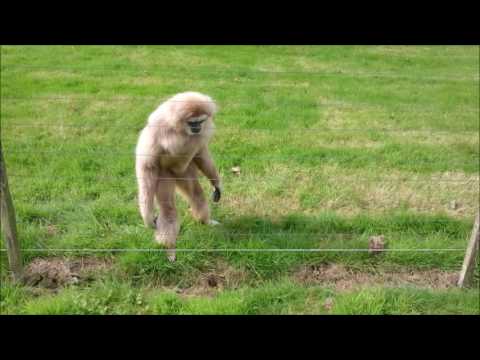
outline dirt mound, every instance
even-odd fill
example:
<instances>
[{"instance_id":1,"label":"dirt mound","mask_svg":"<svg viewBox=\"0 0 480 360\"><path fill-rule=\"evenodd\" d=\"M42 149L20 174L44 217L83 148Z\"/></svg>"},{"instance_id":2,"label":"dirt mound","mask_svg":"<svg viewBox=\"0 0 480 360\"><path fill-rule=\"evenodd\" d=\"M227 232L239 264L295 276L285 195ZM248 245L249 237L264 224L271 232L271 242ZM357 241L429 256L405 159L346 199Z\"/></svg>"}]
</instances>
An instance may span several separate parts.
<instances>
[{"instance_id":1,"label":"dirt mound","mask_svg":"<svg viewBox=\"0 0 480 360\"><path fill-rule=\"evenodd\" d=\"M443 289L455 286L458 278L458 273L438 270L401 270L395 271L383 270L379 270L375 273L350 269L342 265L328 264L329 265L309 266L304 267L293 275L294 279L303 283L314 284L330 285L334 286L336 290L347 290L360 287L376 285L387 287L396 287L400 286L411 285L430 288Z\"/></svg>"},{"instance_id":2,"label":"dirt mound","mask_svg":"<svg viewBox=\"0 0 480 360\"><path fill-rule=\"evenodd\" d=\"M57 258L46 258L44 259L36 259L27 266L24 273L23 281L26 285L34 287L40 287L49 289L53 289L86 281L93 280L93 273L108 267L109 263L106 259L88 258L77 258L73 259Z\"/></svg>"},{"instance_id":3,"label":"dirt mound","mask_svg":"<svg viewBox=\"0 0 480 360\"><path fill-rule=\"evenodd\" d=\"M184 296L212 296L225 288L237 288L240 284L246 280L247 276L246 272L232 267L225 263L218 263L213 270L204 273L199 276L194 285L183 289L176 289L176 292Z\"/></svg>"},{"instance_id":4,"label":"dirt mound","mask_svg":"<svg viewBox=\"0 0 480 360\"><path fill-rule=\"evenodd\" d=\"M396 287L409 285L428 288L443 289L456 286L458 272L435 270L423 270L399 269L394 271L380 268L370 271L360 270L336 264L308 265L292 274L292 280L309 285L318 284L324 286L333 286L338 292L368 286ZM113 259L89 257L75 258L58 258L35 259L26 267L23 280L26 285L37 288L53 290L66 286L91 281L103 271L111 267ZM220 262L198 275L190 287L184 288L175 287L175 291L183 296L212 296L226 288L232 289L237 288L248 279L248 275L246 271L234 268L226 263Z\"/></svg>"}]
</instances>

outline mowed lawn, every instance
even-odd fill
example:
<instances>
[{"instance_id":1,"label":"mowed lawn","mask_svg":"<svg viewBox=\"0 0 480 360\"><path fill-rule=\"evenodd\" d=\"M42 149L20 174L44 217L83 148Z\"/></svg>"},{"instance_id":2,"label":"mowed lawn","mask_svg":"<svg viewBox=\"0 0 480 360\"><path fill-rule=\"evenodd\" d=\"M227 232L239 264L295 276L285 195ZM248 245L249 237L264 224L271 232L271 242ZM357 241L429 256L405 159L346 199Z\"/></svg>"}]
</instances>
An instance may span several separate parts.
<instances>
[{"instance_id":1,"label":"mowed lawn","mask_svg":"<svg viewBox=\"0 0 480 360\"><path fill-rule=\"evenodd\" d=\"M207 314L479 314L478 269L472 289L454 288L479 202L479 48L475 46L21 46L1 46L1 140L17 216L18 232L30 281L27 285L14 285L9 278L6 253L2 251L0 302L2 314ZM213 216L223 224L214 228L195 224L183 199L177 201L181 223L176 263L168 263L162 249L154 243L152 231L144 227L137 209L134 147L149 114L167 97L189 89L211 95L220 106L211 150L224 182L224 194L219 204L211 204ZM369 237L383 235L387 251L373 255L368 253ZM203 177L204 189L211 198L211 188ZM60 276L56 283L42 278Z\"/></svg>"}]
</instances>

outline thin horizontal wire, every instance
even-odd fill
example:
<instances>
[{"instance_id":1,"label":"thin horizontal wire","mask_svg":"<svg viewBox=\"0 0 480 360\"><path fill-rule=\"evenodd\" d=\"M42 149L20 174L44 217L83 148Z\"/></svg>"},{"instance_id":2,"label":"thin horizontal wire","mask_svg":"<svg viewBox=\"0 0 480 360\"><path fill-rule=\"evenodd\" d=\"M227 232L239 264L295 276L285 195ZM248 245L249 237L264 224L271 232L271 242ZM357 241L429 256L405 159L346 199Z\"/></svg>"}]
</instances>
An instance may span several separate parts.
<instances>
[{"instance_id":1,"label":"thin horizontal wire","mask_svg":"<svg viewBox=\"0 0 480 360\"><path fill-rule=\"evenodd\" d=\"M7 127L11 126L20 127L54 127L56 128L61 127L84 128L98 128L102 126L107 126L110 128L130 128L134 129L151 128L162 128L171 130L175 130L171 126L159 125L154 125L144 124L136 126L134 125L114 125L108 124L98 125L86 125L64 124L30 124L10 123L2 124L2 126L7 126ZM214 127L209 127L203 126L202 129L207 130L214 130L218 128Z\"/></svg>"},{"instance_id":2,"label":"thin horizontal wire","mask_svg":"<svg viewBox=\"0 0 480 360\"><path fill-rule=\"evenodd\" d=\"M53 150L41 150L15 149L8 149L4 153L50 154L58 154L62 155L66 154L75 154L104 155L108 154L121 155L129 155L133 157L172 158L202 158L198 156L194 156L163 154L141 153L136 153L133 151L121 151L106 149L84 149L86 150L60 148ZM313 158L317 157L322 160L326 159L317 154L308 155L300 154L280 154L264 155L266 154L252 156L235 154L216 154L213 158L226 158L233 157L238 158L261 159L298 158L296 157L305 158ZM426 160L420 161L416 160L416 163L430 162ZM472 154L472 160L476 161L475 155ZM460 165L465 163L459 163Z\"/></svg>"},{"instance_id":3,"label":"thin horizontal wire","mask_svg":"<svg viewBox=\"0 0 480 360\"><path fill-rule=\"evenodd\" d=\"M170 252L174 251L179 252L451 252L458 251L465 252L464 248L429 249L377 249L373 250L367 249L319 249L315 248L305 249L298 248L298 249L279 248L261 249L236 248L218 249L213 248L209 249L204 249L200 248L196 249L179 248L175 249L133 248L100 249L85 248L79 249L64 249L60 248L50 249L39 249L27 248L21 250L28 252ZM7 249L0 249L4 253Z\"/></svg>"},{"instance_id":4,"label":"thin horizontal wire","mask_svg":"<svg viewBox=\"0 0 480 360\"><path fill-rule=\"evenodd\" d=\"M261 204L264 209L265 207L265 199L233 197L227 195L224 192L218 204L214 202L211 204L214 208L218 206L227 205L233 206L240 204ZM80 199L82 200L72 199L56 199L55 204L60 207L66 208L66 211L70 211L69 207L75 205L76 208L81 207L90 211L97 205L95 198L91 200ZM464 218L456 218L452 220L423 220L419 222L407 221L401 225L415 226L429 224L436 224L449 225L459 221L465 221ZM121 203L126 203L127 206L135 208L141 204L149 203L146 201L140 201L136 199L126 199L118 200L115 200ZM423 214L431 212L431 207L422 207L414 206L410 208ZM177 207L178 201L158 201L154 200L153 203L158 205L162 204L166 204ZM289 200L296 201L296 199L282 198L272 198L272 200ZM41 201L36 203L40 205L48 205L50 201L43 202ZM461 194L467 193L474 190L478 196L478 191L472 189L469 191L458 192ZM337 207L337 211L349 207L347 205ZM210 192L207 192L205 200L210 201ZM442 204L442 209L451 206L448 204ZM268 221L263 220L260 224L268 224ZM412 196L416 192L412 191L409 195ZM382 231L388 231L389 228L386 228ZM291 234L291 232L285 231L286 234ZM330 235L333 233L321 233L324 234ZM258 233L244 233L247 234L259 234ZM186 204L188 202L185 201L180 203ZM31 198L28 204L32 204ZM411 234L411 230L408 228L409 234ZM129 224L134 226L140 224ZM62 201L58 205L58 200ZM97 204L101 207L102 203ZM421 235L425 233L417 233ZM396 205L394 208L400 206ZM263 232L258 235L264 234ZM234 231L232 234L236 234ZM467 220L470 221L469 217ZM361 236L362 234L357 235Z\"/></svg>"},{"instance_id":5,"label":"thin horizontal wire","mask_svg":"<svg viewBox=\"0 0 480 360\"><path fill-rule=\"evenodd\" d=\"M416 114L436 114L440 112L444 115L457 115L459 112L469 114L469 113L476 114L480 111L480 109L463 109L451 111L436 110L421 110L411 105L401 105L402 109L385 109L383 105L379 105L367 103L361 103L347 104L343 102L311 102L289 101L287 102L282 102L282 106L278 105L269 105L268 109L273 110L284 109L285 106L292 107L290 106L297 105L303 108L312 108L331 107L357 109L362 107L371 109L377 111L382 111L390 114L409 113L413 112ZM4 100L11 101L30 101L34 100L39 101L87 101L92 99L96 101L128 101L140 99L153 101L158 104L162 103L170 99L167 97L159 100L156 96L138 96L133 95L109 97L99 97L95 94L87 94L89 95L53 96L34 96L12 97L1 97L0 102ZM251 101L248 102L244 101L240 102L236 101L219 101L215 104L221 103L221 106L240 105L250 106L256 102ZM177 99L175 102L184 102ZM208 103L211 101L202 101ZM260 105L268 106L264 104Z\"/></svg>"},{"instance_id":6,"label":"thin horizontal wire","mask_svg":"<svg viewBox=\"0 0 480 360\"><path fill-rule=\"evenodd\" d=\"M423 179L393 178L385 178L381 177L361 179L349 177L335 177L336 180L340 179L343 180L351 180L356 182L360 181L371 182L369 181L392 182L408 182L412 181L417 182L446 182L463 183L476 182L480 181L480 178L468 179L453 179L435 178ZM142 180L147 179L171 181L172 180L197 180L201 179L212 180L219 180L216 178L209 178L205 176L193 177L135 177L127 176L129 177L121 176L101 176L89 179L80 179L83 180L94 181L111 179L134 180ZM15 174L8 174L9 177L26 177L31 178L32 174L31 173L27 175ZM254 177L267 178L267 179L274 178L280 178L283 176L270 176L257 175ZM60 177L49 177L49 179L67 179L70 177ZM325 179L320 175L314 177L323 180L328 180L330 179ZM241 178L242 176L234 174L231 176ZM244 180L251 180L252 176L250 175ZM80 177L76 176L77 180Z\"/></svg>"},{"instance_id":7,"label":"thin horizontal wire","mask_svg":"<svg viewBox=\"0 0 480 360\"><path fill-rule=\"evenodd\" d=\"M358 249L345 247L331 248L311 248L316 249L321 252L332 252L336 251L343 252L356 252L373 251L366 246L363 248ZM31 249L51 249L48 245L48 239L37 240ZM385 248L378 251L384 250L385 252L408 251L428 252L429 249L425 250L421 248L413 249L406 249ZM285 242L287 239L283 238L282 239L274 238L263 238L262 241L265 245L274 245L270 243L276 240ZM292 237L288 239L290 245L294 245L301 241L305 241L305 238ZM332 238L324 239L325 240L341 242L341 247L345 241L355 240L348 238L342 238L336 239ZM236 249L243 251L243 248L208 248L214 251L224 251ZM466 248L447 248L445 249L441 248L440 251L465 251ZM278 251L285 249L288 251L290 249L298 250L300 248L290 247L268 248L269 249L281 249ZM88 237L75 237L76 240L85 239L91 239L92 236ZM237 237L236 240L244 241L243 239L248 238L248 236L243 237ZM392 246L398 242L389 240L389 242ZM169 234L159 234L155 233L155 236L164 236ZM232 240L232 238L223 238L223 240ZM180 238L185 235L179 235L174 237ZM71 247L70 249L77 251L75 247ZM143 249L156 249L158 248L140 248ZM315 240L310 237L307 238L311 241ZM196 247L191 251L198 251ZM108 251L108 248L99 248ZM151 236L147 238L151 241ZM100 238L100 242L105 238ZM132 249L128 247L124 249ZM437 248L432 249L437 251ZM202 234L198 234L200 237Z\"/></svg>"},{"instance_id":8,"label":"thin horizontal wire","mask_svg":"<svg viewBox=\"0 0 480 360\"><path fill-rule=\"evenodd\" d=\"M220 234L225 235L225 234L239 236L261 236L270 235L281 236L300 235L304 235L325 236L329 238L353 238L365 236L374 236L371 234L364 234L325 232L318 231L314 232L293 232L287 231L265 232L266 231L258 232L231 232L223 230L219 230L218 229L208 235L216 235ZM182 236L189 235L194 235L201 236L207 234L200 232L182 232L178 234ZM90 237L94 234L78 234L78 233L73 236L76 238L85 238ZM425 233L413 233L410 231L404 235L411 237L410 236L415 234L420 235L425 235ZM140 235L144 234L144 232L128 232L128 235ZM95 236L101 236L110 235L115 236L120 234L110 233L108 234L95 234ZM171 232L158 232L157 230L156 234L163 235L168 235L173 233ZM57 235L65 235L69 233L60 233Z\"/></svg>"},{"instance_id":9,"label":"thin horizontal wire","mask_svg":"<svg viewBox=\"0 0 480 360\"><path fill-rule=\"evenodd\" d=\"M402 231L398 226L407 226L406 233L409 236L417 234L425 237L425 231L421 232L412 232L412 229L432 224L443 226L457 225L459 223L470 222L470 217L465 218L455 218L451 220L423 220L418 222L408 221L396 225L392 228L386 227L380 227L381 231L386 232L393 230L396 232ZM67 202L65 201L58 205L58 210L64 213L75 211L71 207L80 207L85 211L92 211L97 208L92 202L84 202L80 204L78 201L74 202ZM247 236L264 236L272 234L282 236L281 232L272 233L262 232L238 233L234 232L228 233L226 231L216 230L216 234ZM227 214L235 210L230 208L235 205L227 198L222 198L219 203L213 203L210 205L214 208L221 206L228 206ZM417 215L429 215L432 209L428 207L423 208L415 207L410 210L415 210ZM183 210L184 206L178 207L178 202L174 203L164 201L162 202L155 202L156 205L165 204L176 207L180 214ZM105 236L109 236L103 231L112 229L110 226L98 223L98 228L94 227ZM314 232L306 232L302 233L285 231L286 235L306 235L319 236ZM132 210L137 209L141 202L128 202L126 210ZM245 204L264 205L261 200L255 200L249 199L241 201ZM267 220L260 220L257 225L260 226L269 227L271 223ZM143 221L139 219L136 223L125 224L131 226L139 226L143 227ZM332 233L321 232L321 234L333 237ZM348 207L346 206L340 206L337 211ZM435 234L443 229L432 230ZM354 236L362 237L366 234L359 234ZM26 224L32 224L27 219ZM219 224L224 225L223 220ZM153 217L157 214L155 210ZM67 234L65 231L60 234ZM269 209L264 208L264 212ZM118 226L117 223L112 226ZM445 204L443 208L448 206ZM228 221L224 224L228 225ZM181 204L187 204L182 202ZM350 235L344 235L347 237ZM420 237L418 240L422 240Z\"/></svg>"},{"instance_id":10,"label":"thin horizontal wire","mask_svg":"<svg viewBox=\"0 0 480 360\"><path fill-rule=\"evenodd\" d=\"M412 235L412 226L416 227L430 224L451 225L457 225L466 222L470 224L474 215L458 218L422 219L417 219L419 213L411 213L407 214L401 213L400 216L408 216L405 218L401 218L396 222L385 226L379 225L373 231L384 231L395 230L395 233L403 234L401 227L406 226L406 235ZM92 207L96 205L94 200L83 200L69 199L70 201L64 201L60 204L66 207L70 205L74 205L75 209L80 208L91 211ZM315 234L319 233L330 236L337 234L341 236L347 236L351 235L356 236L373 235L367 232L361 233L351 233L325 232L327 229L317 229L315 228L310 231L292 232L296 234ZM271 225L271 220L259 218L257 225L265 230ZM134 223L127 223L121 225L140 227L144 230L144 225L139 213L138 218ZM226 232L224 226L228 226L230 222L225 222L220 221L220 226L214 226L213 229L218 232ZM273 233L268 231L258 232L246 232L242 233L231 231L230 234L243 234L250 235L259 234L259 235ZM308 222L303 226L298 226L300 228L308 228L322 222L320 218L319 220L312 223ZM128 205L135 206L141 204L137 199L128 199ZM281 233L292 234L291 230L287 229L275 233ZM97 221L95 224L101 229L108 228ZM228 196L222 196L220 203L230 199ZM425 235L425 231L413 233L414 234ZM247 199L253 202L262 201L255 199ZM168 200L162 203L172 204ZM155 217L155 210L152 210L153 217ZM212 205L215 207L220 204L213 203ZM193 232L185 232L185 234L190 234ZM128 231L128 229L122 229L122 231ZM19 221L23 222L20 216ZM32 223L27 220L26 223ZM293 228L297 228L297 226L292 226ZM139 234L134 231L133 234ZM60 226L59 230L63 230ZM33 203L30 200L29 204ZM47 201L46 205L50 204ZM182 203L186 204L186 201Z\"/></svg>"},{"instance_id":11,"label":"thin horizontal wire","mask_svg":"<svg viewBox=\"0 0 480 360\"><path fill-rule=\"evenodd\" d=\"M168 100L169 102L182 103L188 102L189 103L203 103L218 104L218 101L190 100L171 100L168 98L163 98L159 100L159 98L154 96L148 96L130 95L110 97L99 97L95 94L90 94L86 95L56 96L34 96L10 97L12 96L1 97L0 100L88 100L93 99L99 101L124 101L134 99L143 99L154 100L157 102L162 103ZM246 104L250 104L252 103L226 102L227 103L222 102L222 104L234 105Z\"/></svg>"},{"instance_id":12,"label":"thin horizontal wire","mask_svg":"<svg viewBox=\"0 0 480 360\"><path fill-rule=\"evenodd\" d=\"M415 59L434 56L436 58L447 58L451 60L466 58L476 60L479 58L479 54L467 53L458 53L458 45L446 46L440 48L436 45L427 46L413 45L354 45L349 48L350 54L357 56L373 56L379 59L392 56L402 58L405 60L417 60ZM253 50L263 55L267 54L296 59L301 55L310 57L310 53L304 53L306 47L312 49L316 46L317 50L323 46L299 45L292 46L290 45L260 45L234 46L235 52L244 55L251 55ZM181 50L186 50L181 46L168 46L173 55L178 56L186 56L195 54L195 48L191 49L193 52L187 50L186 54ZM119 50L112 53L116 55L132 48L128 45ZM417 52L413 53L404 50L407 48L414 48ZM72 49L78 50L84 46L82 44L77 46L72 46ZM473 49L477 49L478 45L468 46L468 50ZM131 63L121 64L119 66L131 66ZM4 45L5 48L11 47L15 47L15 45ZM48 63L47 66L56 66L58 65ZM93 46L94 48L103 47L101 44L97 46ZM233 46L229 46L226 50L228 51ZM8 58L12 55L3 55ZM38 47L33 44L33 48ZM19 64L16 62L11 65Z\"/></svg>"},{"instance_id":13,"label":"thin horizontal wire","mask_svg":"<svg viewBox=\"0 0 480 360\"><path fill-rule=\"evenodd\" d=\"M204 127L205 130L236 131L261 131L284 132L289 135L291 131L314 132L328 132L332 131L345 132L368 132L372 131L389 132L418 132L441 133L449 133L478 132L478 129L436 129L414 128L332 128L308 128L304 127L300 128L286 128L278 129L254 127L248 128L232 128ZM69 128L86 129L95 129L105 127L111 128L133 129L139 131L145 128L159 128L172 129L168 126L158 125L117 125L105 124L87 125L65 124L49 124L45 123L41 124L31 124L7 123L2 125L2 127L27 127L36 128L40 127L53 128L61 128L65 127Z\"/></svg>"},{"instance_id":14,"label":"thin horizontal wire","mask_svg":"<svg viewBox=\"0 0 480 360\"><path fill-rule=\"evenodd\" d=\"M293 236L291 235L305 236L310 235L315 237L320 236L325 237L324 240L328 240L337 238L342 239L354 239L374 236L380 232L385 232L386 228L377 228L375 232L353 233L326 232L320 229L308 232L304 231L277 231L241 232L222 230L221 225L212 228L213 230L207 234L200 231L187 231L178 233L179 236L188 236L222 235L247 236L265 236L269 235L280 236ZM395 231L396 236L400 238L404 236L412 240L424 240L424 236L429 235L438 235L441 229L431 230L428 232L413 231L408 228L403 228L403 232L399 231ZM73 238L89 238L92 236L104 237L121 235L112 231L112 232L108 233L101 233L96 234L86 233L77 233L73 234ZM143 231L131 231L125 232L125 229L119 229L123 235L145 235L147 231L154 229L148 228L144 228L143 223L133 225L142 227ZM421 225L433 223L450 224L447 222L424 221ZM156 231L155 233L161 235L168 235L174 232L164 231L160 232ZM68 235L68 232L60 232L56 235ZM397 240L389 235L389 242ZM410 225L419 225L415 224L402 223L401 226ZM412 238L413 235L418 235L418 238ZM394 226L387 229L395 230ZM451 235L443 233L441 235Z\"/></svg>"},{"instance_id":15,"label":"thin horizontal wire","mask_svg":"<svg viewBox=\"0 0 480 360\"><path fill-rule=\"evenodd\" d=\"M139 99L152 100L160 104L166 101L180 103L186 102L191 103L209 103L227 105L250 105L255 104L258 99L247 101L201 100L173 100L171 96L160 97L155 95L131 95L103 96L93 93L84 93L80 95L77 93L69 95L41 95L19 96L4 96L0 97L0 100L90 100L90 99L98 101L125 101L135 99ZM288 101L282 101L282 105L285 104L291 105L295 104L304 107L318 107L322 106L349 107L365 106L370 107L384 108L384 105L377 105L369 103L348 103L337 101L320 101L310 102L290 100ZM403 104L407 111L417 111L416 109L411 110L410 104ZM474 111L470 109L461 109L463 110ZM258 104L264 106L267 104ZM398 109L394 109L391 111L398 110Z\"/></svg>"},{"instance_id":16,"label":"thin horizontal wire","mask_svg":"<svg viewBox=\"0 0 480 360\"><path fill-rule=\"evenodd\" d=\"M466 218L455 218L451 220L444 221L440 220L423 220L419 222L407 222L399 224L402 226L409 226L407 229L407 235L411 235L412 233L412 227L422 226L430 224L449 225L455 225L459 222L471 221L470 217ZM74 202L69 202L63 201L61 205L66 208L64 211L73 212L69 207L74 205L77 207L81 206L84 210L91 211L95 208L95 204L87 203L79 204L78 201ZM212 207L221 206L225 204L231 207L238 205L238 200L240 199L235 199L237 203L231 203L229 198L224 196L219 203L211 203ZM410 210L414 210L417 214L427 215L431 215L431 207L410 207ZM242 204L258 204L265 208L264 200L260 199L242 199ZM256 235L261 236L270 234L272 233L239 233L240 236L251 236ZM130 203L127 203L127 209L131 210L136 209L140 202L134 202ZM155 204L163 204L174 205L180 213L180 209L177 205L177 202L174 203L165 201L159 202L155 202ZM401 230L397 227L390 228L384 226L382 231L387 232L393 229L397 232ZM263 220L258 223L261 226L269 226L270 222L267 220ZM316 233L295 233L285 232L286 234L303 235L309 234L316 235ZM143 226L143 223L140 219L139 222L134 224L129 224L129 226ZM340 206L335 210L349 209L348 205ZM412 234L424 235L425 235L425 232L416 232ZM98 225L100 229L104 229L108 226ZM444 204L441 209L446 209L447 204ZM331 233L323 233L331 237ZM234 210L230 208L228 212L233 212ZM236 235L237 233L233 232L228 234ZM31 221L26 221L25 223L31 224ZM437 232L441 229L437 229L433 231ZM397 206L392 208L395 209L399 207ZM361 233L357 236L363 236ZM223 221L219 223L223 225ZM475 215L472 212L472 217ZM418 240L423 240L419 238Z\"/></svg>"},{"instance_id":17,"label":"thin horizontal wire","mask_svg":"<svg viewBox=\"0 0 480 360\"><path fill-rule=\"evenodd\" d=\"M234 76L243 76L247 74L264 75L275 75L288 74L324 76L337 76L367 78L384 78L407 79L423 80L444 81L479 81L479 77L433 76L421 76L401 75L389 73L358 73L339 71L335 72L315 71L298 70L294 71L276 70L263 70L243 69L239 68L233 69L204 69L196 67L174 67L174 70L197 74L201 73L218 74L226 74ZM17 65L5 65L1 67L1 71L5 71L9 68L13 69L20 68L48 69L68 71L75 70L92 70L111 71L117 73L124 71L125 73L132 72L146 73L151 72L159 72L159 70L167 70L171 72L172 68L164 69L158 67L154 68L98 67L74 66L65 67L53 66L31 65Z\"/></svg>"}]
</instances>

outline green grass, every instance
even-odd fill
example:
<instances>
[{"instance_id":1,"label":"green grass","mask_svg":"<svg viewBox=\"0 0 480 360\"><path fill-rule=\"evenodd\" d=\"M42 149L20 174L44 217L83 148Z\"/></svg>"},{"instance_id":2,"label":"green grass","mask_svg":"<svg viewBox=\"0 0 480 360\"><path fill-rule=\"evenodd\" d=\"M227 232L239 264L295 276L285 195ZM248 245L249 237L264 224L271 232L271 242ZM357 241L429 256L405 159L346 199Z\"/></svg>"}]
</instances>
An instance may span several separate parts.
<instances>
[{"instance_id":1,"label":"green grass","mask_svg":"<svg viewBox=\"0 0 480 360\"><path fill-rule=\"evenodd\" d=\"M5 314L189 314L239 315L244 314L349 314L368 315L401 314L478 314L478 291L474 289L466 290L437 290L417 289L412 287L396 288L382 288L376 287L344 292L338 292L332 289L316 286L301 286L286 280L265 283L255 287L246 287L226 290L215 296L200 296L184 297L170 290L159 290L129 286L127 282L109 281L102 282L86 288L68 288L55 295L50 294L34 297L26 289L8 285L1 288L0 299ZM326 306L327 302L332 303L330 308Z\"/></svg>"},{"instance_id":2,"label":"green grass","mask_svg":"<svg viewBox=\"0 0 480 360\"><path fill-rule=\"evenodd\" d=\"M178 201L182 225L178 248L274 249L278 248L367 249L369 235L384 234L389 249L464 249L479 205L479 48L472 46L124 46L1 46L1 138L23 248L85 249L156 248L151 231L143 227L137 208L133 153L139 132L151 111L165 98L186 89L204 92L216 99L220 109L211 150L224 180L225 192L220 204L212 204L212 214L223 226L209 229L193 222L185 203ZM111 269L92 283L36 296L27 288L13 286L8 278L5 252L0 255L2 313L324 313L323 299L334 296L333 313L478 313L478 291L373 288L344 292L287 282L284 278L304 265L335 263L358 268L385 267L456 270L461 266L463 251L388 252L374 258L367 253L337 252L179 252L177 263L169 264L161 252L117 252ZM220 291L214 297L199 294L185 299L170 289L192 287L204 273L218 270L219 263L244 275L241 281ZM65 255L61 252L23 252L26 264L36 258ZM241 166L240 177L230 172L232 166ZM456 210L449 206L454 200L460 205Z\"/></svg>"}]
</instances>

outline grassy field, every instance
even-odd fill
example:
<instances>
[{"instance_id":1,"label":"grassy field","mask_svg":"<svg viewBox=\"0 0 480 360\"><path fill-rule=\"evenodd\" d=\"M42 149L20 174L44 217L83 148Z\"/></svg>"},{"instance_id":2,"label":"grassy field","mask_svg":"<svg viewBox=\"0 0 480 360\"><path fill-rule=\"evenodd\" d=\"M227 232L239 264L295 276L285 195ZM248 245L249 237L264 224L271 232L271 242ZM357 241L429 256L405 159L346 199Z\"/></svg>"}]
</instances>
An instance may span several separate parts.
<instances>
[{"instance_id":1,"label":"grassy field","mask_svg":"<svg viewBox=\"0 0 480 360\"><path fill-rule=\"evenodd\" d=\"M5 252L0 253L0 313L105 314L132 313L177 314L479 314L478 270L473 289L457 290L454 285L479 202L479 48L462 46L176 46L1 46L1 138L29 280L27 285L14 285L9 278ZM135 251L157 249L151 230L144 228L137 208L133 153L137 138L149 114L168 96L190 89L211 95L218 103L217 132L210 147L225 184L221 203L211 204L213 216L223 224L215 229L194 223L184 202L178 200L181 223L178 249L231 249L227 251L178 251L176 263L169 263L161 251ZM365 252L371 235L384 235L388 252L375 255ZM333 251L273 251L277 249L337 249ZM230 171L233 166L240 166L240 175ZM206 180L202 179L206 191L211 192Z\"/></svg>"}]
</instances>

